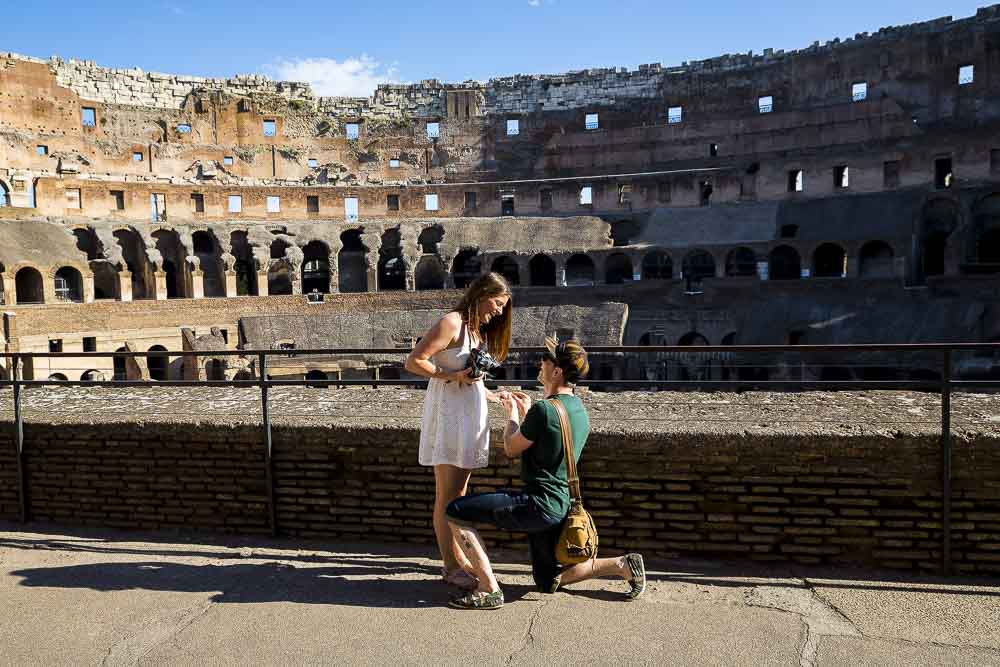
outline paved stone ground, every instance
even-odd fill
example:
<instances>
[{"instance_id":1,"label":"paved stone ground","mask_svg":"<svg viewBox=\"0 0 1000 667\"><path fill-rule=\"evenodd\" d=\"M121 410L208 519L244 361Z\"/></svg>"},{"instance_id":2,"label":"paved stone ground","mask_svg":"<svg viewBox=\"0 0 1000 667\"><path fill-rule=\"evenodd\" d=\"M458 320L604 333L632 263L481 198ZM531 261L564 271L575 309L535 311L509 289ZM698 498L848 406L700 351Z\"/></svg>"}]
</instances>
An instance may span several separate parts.
<instances>
[{"instance_id":1,"label":"paved stone ground","mask_svg":"<svg viewBox=\"0 0 1000 667\"><path fill-rule=\"evenodd\" d=\"M651 562L649 592L637 602L624 602L624 583L609 580L583 583L551 596L533 591L524 553L499 553L495 559L508 604L497 612L464 612L446 607L449 589L436 578L438 566L425 546L332 543L75 530L0 523L0 665L303 664L307 663L487 665L582 664L797 665L1000 665L1000 580L946 578L883 572L684 560Z\"/></svg>"}]
</instances>

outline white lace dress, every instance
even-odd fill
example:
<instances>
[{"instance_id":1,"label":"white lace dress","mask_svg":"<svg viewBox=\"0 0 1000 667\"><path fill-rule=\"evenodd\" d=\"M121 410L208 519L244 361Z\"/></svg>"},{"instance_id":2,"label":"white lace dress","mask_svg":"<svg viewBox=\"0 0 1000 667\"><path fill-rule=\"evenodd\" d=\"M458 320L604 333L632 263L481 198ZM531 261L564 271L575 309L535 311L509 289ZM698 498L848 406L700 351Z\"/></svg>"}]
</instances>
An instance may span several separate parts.
<instances>
[{"instance_id":1,"label":"white lace dress","mask_svg":"<svg viewBox=\"0 0 1000 667\"><path fill-rule=\"evenodd\" d=\"M427 387L424 404L419 449L419 463L426 466L446 464L468 469L487 467L489 460L489 434L486 390L482 382L467 385L431 378ZM471 345L467 327L463 326L460 346L444 350L433 355L432 360L442 370L457 371L465 368L470 353Z\"/></svg>"}]
</instances>

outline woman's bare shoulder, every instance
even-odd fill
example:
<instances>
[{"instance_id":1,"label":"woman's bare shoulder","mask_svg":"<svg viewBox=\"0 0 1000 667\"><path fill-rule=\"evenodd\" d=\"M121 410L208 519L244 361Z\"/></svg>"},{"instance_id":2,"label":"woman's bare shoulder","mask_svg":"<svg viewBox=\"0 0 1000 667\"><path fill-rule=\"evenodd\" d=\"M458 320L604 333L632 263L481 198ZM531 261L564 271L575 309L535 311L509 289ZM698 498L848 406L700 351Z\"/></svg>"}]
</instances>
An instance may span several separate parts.
<instances>
[{"instance_id":1,"label":"woman's bare shoulder","mask_svg":"<svg viewBox=\"0 0 1000 667\"><path fill-rule=\"evenodd\" d=\"M451 331L457 331L461 328L462 322L462 314L456 311L452 311L443 316L439 322L442 328Z\"/></svg>"}]
</instances>

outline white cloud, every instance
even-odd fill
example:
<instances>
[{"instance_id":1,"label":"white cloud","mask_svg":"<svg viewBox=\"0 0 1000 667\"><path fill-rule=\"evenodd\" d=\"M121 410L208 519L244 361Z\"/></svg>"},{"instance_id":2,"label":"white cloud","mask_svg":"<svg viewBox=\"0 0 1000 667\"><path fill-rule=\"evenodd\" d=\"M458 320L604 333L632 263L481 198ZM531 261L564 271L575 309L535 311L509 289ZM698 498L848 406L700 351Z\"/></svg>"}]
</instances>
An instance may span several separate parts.
<instances>
[{"instance_id":1,"label":"white cloud","mask_svg":"<svg viewBox=\"0 0 1000 667\"><path fill-rule=\"evenodd\" d=\"M281 80L302 81L310 83L315 93L322 96L371 96L378 84L399 82L397 69L391 65L384 65L366 55L341 61L329 58L305 58L281 59L262 67L268 75Z\"/></svg>"},{"instance_id":2,"label":"white cloud","mask_svg":"<svg viewBox=\"0 0 1000 667\"><path fill-rule=\"evenodd\" d=\"M528 0L528 2L529 6L534 7L540 7L543 1L539 0Z\"/></svg>"}]
</instances>

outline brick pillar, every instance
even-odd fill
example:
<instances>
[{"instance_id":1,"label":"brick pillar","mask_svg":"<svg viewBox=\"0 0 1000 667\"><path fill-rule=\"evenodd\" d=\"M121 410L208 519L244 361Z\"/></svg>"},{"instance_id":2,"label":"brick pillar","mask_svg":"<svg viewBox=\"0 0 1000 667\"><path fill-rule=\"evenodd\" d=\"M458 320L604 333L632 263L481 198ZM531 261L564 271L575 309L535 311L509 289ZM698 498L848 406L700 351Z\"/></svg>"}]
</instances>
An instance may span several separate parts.
<instances>
[{"instance_id":1,"label":"brick pillar","mask_svg":"<svg viewBox=\"0 0 1000 667\"><path fill-rule=\"evenodd\" d=\"M302 295L302 286L301 265L293 262L289 262L290 266L290 271L289 271L293 296L294 295Z\"/></svg>"},{"instance_id":2,"label":"brick pillar","mask_svg":"<svg viewBox=\"0 0 1000 667\"><path fill-rule=\"evenodd\" d=\"M264 272L259 272L255 275L257 275L258 296L269 296L268 274L265 270Z\"/></svg>"},{"instance_id":3,"label":"brick pillar","mask_svg":"<svg viewBox=\"0 0 1000 667\"><path fill-rule=\"evenodd\" d=\"M233 297L237 296L237 273L233 270L227 270L225 273L225 297Z\"/></svg>"},{"instance_id":4,"label":"brick pillar","mask_svg":"<svg viewBox=\"0 0 1000 667\"><path fill-rule=\"evenodd\" d=\"M130 302L133 300L132 287L132 273L127 270L121 270L118 274L120 285L120 300L123 302Z\"/></svg>"},{"instance_id":5,"label":"brick pillar","mask_svg":"<svg viewBox=\"0 0 1000 667\"><path fill-rule=\"evenodd\" d=\"M553 257L556 267L556 285L560 287L566 287L566 271L567 257L563 255L558 255Z\"/></svg>"},{"instance_id":6,"label":"brick pillar","mask_svg":"<svg viewBox=\"0 0 1000 667\"><path fill-rule=\"evenodd\" d=\"M167 281L166 273L163 271L154 271L155 297L156 300L167 300L168 296Z\"/></svg>"},{"instance_id":7,"label":"brick pillar","mask_svg":"<svg viewBox=\"0 0 1000 667\"><path fill-rule=\"evenodd\" d=\"M192 298L199 299L204 298L204 280L203 271L198 269L196 270L192 270L191 274L192 284Z\"/></svg>"},{"instance_id":8,"label":"brick pillar","mask_svg":"<svg viewBox=\"0 0 1000 667\"><path fill-rule=\"evenodd\" d=\"M84 303L92 303L94 300L94 277L92 273L86 273L82 275L83 289L82 299Z\"/></svg>"}]
</instances>

